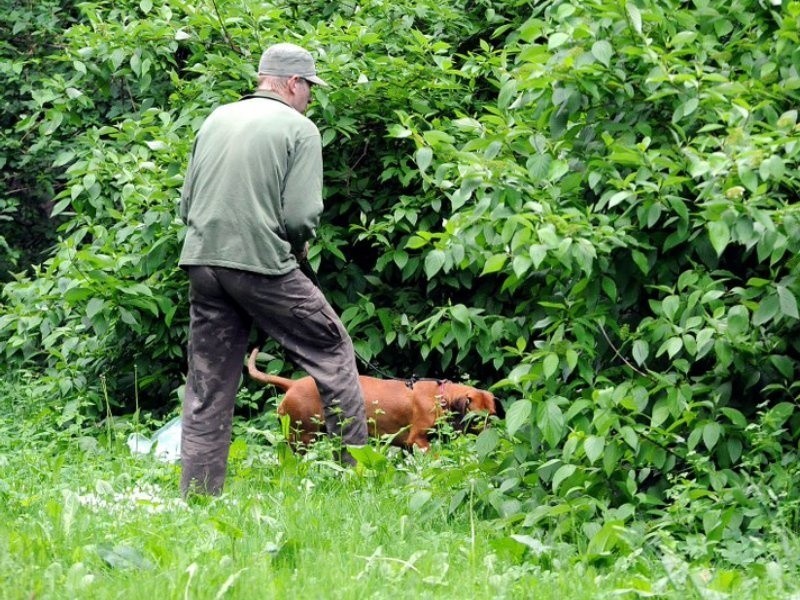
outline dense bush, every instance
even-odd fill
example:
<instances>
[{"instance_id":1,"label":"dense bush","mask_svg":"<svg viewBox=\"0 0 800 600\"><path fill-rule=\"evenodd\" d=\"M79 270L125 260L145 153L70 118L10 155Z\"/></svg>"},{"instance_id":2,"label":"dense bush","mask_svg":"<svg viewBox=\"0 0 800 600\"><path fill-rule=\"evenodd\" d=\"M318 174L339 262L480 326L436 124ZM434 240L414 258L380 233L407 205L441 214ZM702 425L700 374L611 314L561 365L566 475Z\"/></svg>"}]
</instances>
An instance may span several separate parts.
<instances>
[{"instance_id":1,"label":"dense bush","mask_svg":"<svg viewBox=\"0 0 800 600\"><path fill-rule=\"evenodd\" d=\"M24 87L6 92L13 108L2 113L8 153L29 144L30 154L7 163L3 183L36 175L38 195L52 189L53 214L65 220L50 256L5 286L0 342L8 372L40 372L54 407L99 406L104 394L125 409L136 395L165 403L181 382L187 314L185 280L175 265L182 232L175 210L187 152L198 124L212 108L251 90L259 51L277 39L294 39L314 50L331 89L317 89L311 111L325 142L327 209L312 260L364 358L399 376L434 374L493 384L509 410L505 428L490 429L476 440L480 470L453 484L460 499L476 486L487 510L520 529L590 520L585 533L598 557L638 535L628 524L642 513L667 518L688 532L700 527L714 544L763 530L796 499L791 465L796 447L800 217L794 201L800 185L797 108L800 97L799 2L789 1L489 2L243 3L217 2L213 12L179 0L79 4L65 20L56 53L48 46L32 47L33 60L55 67L35 71L5 66ZM781 502L759 499L753 480L781 489ZM32 5L17 9L27 15L41 15Z\"/></svg>"}]
</instances>

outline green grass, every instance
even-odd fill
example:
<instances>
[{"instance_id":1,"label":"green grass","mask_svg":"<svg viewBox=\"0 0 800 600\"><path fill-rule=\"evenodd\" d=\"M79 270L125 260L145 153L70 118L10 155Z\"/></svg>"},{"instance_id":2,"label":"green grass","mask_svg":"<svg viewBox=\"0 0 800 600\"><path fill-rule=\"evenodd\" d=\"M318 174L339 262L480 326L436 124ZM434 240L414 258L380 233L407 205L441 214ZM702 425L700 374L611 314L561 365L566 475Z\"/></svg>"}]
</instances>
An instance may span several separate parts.
<instances>
[{"instance_id":1,"label":"green grass","mask_svg":"<svg viewBox=\"0 0 800 600\"><path fill-rule=\"evenodd\" d=\"M88 436L75 427L58 430L49 412L36 414L3 400L0 418L0 598L197 598L294 598L349 599L402 597L429 598L585 598L788 597L796 587L796 560L766 564L744 571L691 563L658 549L640 549L601 565L585 560L575 546L541 533L541 537L511 538L509 525L489 516L468 498L451 511L446 473L462 470L472 461L467 443L424 455L391 454L383 468L344 471L331 461L325 443L304 458L279 460L280 453L241 422L232 452L228 484L222 497L183 502L178 491L179 467L131 454L123 442L132 425L118 419L111 433L104 425ZM796 546L785 540L787 558L795 554Z\"/></svg>"}]
</instances>

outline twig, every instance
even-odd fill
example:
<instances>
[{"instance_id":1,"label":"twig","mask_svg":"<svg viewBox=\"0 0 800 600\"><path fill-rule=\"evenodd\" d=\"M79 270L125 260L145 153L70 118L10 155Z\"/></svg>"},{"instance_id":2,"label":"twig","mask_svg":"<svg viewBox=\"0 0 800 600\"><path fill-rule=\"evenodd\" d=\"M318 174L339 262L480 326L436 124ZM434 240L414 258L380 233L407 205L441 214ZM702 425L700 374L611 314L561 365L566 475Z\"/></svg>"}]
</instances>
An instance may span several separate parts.
<instances>
[{"instance_id":1,"label":"twig","mask_svg":"<svg viewBox=\"0 0 800 600\"><path fill-rule=\"evenodd\" d=\"M349 169L354 170L365 156L366 156L368 150L369 144L369 139L366 139L365 142L363 151L361 154L352 165Z\"/></svg>"},{"instance_id":2,"label":"twig","mask_svg":"<svg viewBox=\"0 0 800 600\"><path fill-rule=\"evenodd\" d=\"M216 0L211 0L217 19L221 27L221 29L226 41L232 50L240 54L243 54L240 48L235 45L232 40L228 33L221 16Z\"/></svg>"},{"instance_id":3,"label":"twig","mask_svg":"<svg viewBox=\"0 0 800 600\"><path fill-rule=\"evenodd\" d=\"M642 376L647 378L651 378L651 375L640 370L624 357L618 350L614 344L609 337L602 325L599 326L599 327L605 339L609 345L612 349L615 355L627 365L631 369L638 374Z\"/></svg>"},{"instance_id":4,"label":"twig","mask_svg":"<svg viewBox=\"0 0 800 600\"><path fill-rule=\"evenodd\" d=\"M133 110L137 112L138 108L136 101L129 85L127 79L123 79L123 85L128 95Z\"/></svg>"}]
</instances>

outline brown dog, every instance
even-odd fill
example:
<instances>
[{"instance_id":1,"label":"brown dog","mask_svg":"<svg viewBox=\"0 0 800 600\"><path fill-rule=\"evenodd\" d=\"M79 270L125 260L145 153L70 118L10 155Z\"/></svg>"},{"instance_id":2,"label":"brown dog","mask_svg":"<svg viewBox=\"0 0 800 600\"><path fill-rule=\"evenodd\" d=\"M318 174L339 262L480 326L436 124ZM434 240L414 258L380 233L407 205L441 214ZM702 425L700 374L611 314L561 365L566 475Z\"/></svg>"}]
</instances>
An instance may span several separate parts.
<instances>
[{"instance_id":1,"label":"brown dog","mask_svg":"<svg viewBox=\"0 0 800 600\"><path fill-rule=\"evenodd\" d=\"M465 385L446 381L424 380L415 382L399 380L385 380L364 376L360 376L370 434L374 437L391 436L393 445L410 447L414 444L425 451L429 446L428 433L434 426L437 420L448 413L454 414L459 423L468 412L486 411L490 415L496 415L495 397L490 392ZM294 380L268 374L258 370L256 364L258 349L253 349L247 362L250 378L265 384L271 384L285 391L284 398L278 407L278 415L288 415L295 430L291 442L309 444L322 429L323 417L323 408L315 381L309 376Z\"/></svg>"}]
</instances>

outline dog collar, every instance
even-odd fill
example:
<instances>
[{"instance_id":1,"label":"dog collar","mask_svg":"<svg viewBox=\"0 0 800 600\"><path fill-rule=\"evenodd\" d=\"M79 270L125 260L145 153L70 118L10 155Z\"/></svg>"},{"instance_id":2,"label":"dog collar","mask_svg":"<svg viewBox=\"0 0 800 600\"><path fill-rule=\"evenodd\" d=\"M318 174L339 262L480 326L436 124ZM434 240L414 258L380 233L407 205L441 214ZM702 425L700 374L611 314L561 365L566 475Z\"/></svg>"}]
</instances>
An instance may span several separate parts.
<instances>
[{"instance_id":1,"label":"dog collar","mask_svg":"<svg viewBox=\"0 0 800 600\"><path fill-rule=\"evenodd\" d=\"M445 387L448 380L436 380L439 385L439 393L436 397L442 409L448 409L447 402L445 395Z\"/></svg>"}]
</instances>

